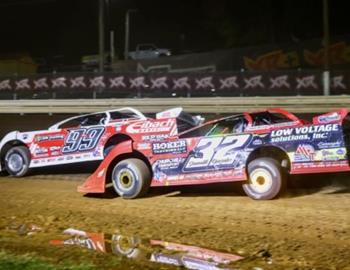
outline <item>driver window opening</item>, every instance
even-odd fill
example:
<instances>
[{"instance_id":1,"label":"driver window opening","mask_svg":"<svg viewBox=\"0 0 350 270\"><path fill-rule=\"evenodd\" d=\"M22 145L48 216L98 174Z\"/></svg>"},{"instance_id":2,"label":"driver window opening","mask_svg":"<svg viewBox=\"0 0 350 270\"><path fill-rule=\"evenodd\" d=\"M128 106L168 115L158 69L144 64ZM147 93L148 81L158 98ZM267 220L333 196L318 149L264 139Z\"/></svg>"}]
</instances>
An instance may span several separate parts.
<instances>
[{"instance_id":1,"label":"driver window opening","mask_svg":"<svg viewBox=\"0 0 350 270\"><path fill-rule=\"evenodd\" d=\"M243 117L238 117L240 118L234 117L236 118L229 118L210 124L205 125L190 131L181 135L180 138L186 138L206 136L214 136L231 134L235 134L244 133L248 123L246 119Z\"/></svg>"}]
</instances>

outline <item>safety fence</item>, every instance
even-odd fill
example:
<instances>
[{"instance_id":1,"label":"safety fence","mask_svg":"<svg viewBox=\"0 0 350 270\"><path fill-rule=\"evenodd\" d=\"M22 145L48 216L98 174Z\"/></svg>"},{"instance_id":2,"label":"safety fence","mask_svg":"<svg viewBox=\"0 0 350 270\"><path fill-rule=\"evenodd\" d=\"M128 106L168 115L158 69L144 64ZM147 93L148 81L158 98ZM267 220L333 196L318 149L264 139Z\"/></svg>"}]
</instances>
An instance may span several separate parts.
<instances>
[{"instance_id":1,"label":"safety fence","mask_svg":"<svg viewBox=\"0 0 350 270\"><path fill-rule=\"evenodd\" d=\"M17 99L72 99L79 98L92 99L115 98L180 97L213 97L270 96L323 95L324 76L322 71L309 71L301 70L295 71L253 72L249 71L239 72L179 73L77 73L41 74L24 77L17 76L9 77L0 77L0 99L4 100ZM331 71L329 82L331 95L350 94L350 71Z\"/></svg>"}]
</instances>

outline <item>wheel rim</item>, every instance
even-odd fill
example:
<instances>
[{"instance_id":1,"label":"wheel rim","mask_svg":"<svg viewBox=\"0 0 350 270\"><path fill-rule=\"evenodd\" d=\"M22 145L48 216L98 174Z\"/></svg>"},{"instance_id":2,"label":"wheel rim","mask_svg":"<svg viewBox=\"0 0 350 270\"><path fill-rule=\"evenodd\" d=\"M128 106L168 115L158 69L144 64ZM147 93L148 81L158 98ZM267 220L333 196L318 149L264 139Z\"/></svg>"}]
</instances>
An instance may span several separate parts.
<instances>
[{"instance_id":1,"label":"wheel rim","mask_svg":"<svg viewBox=\"0 0 350 270\"><path fill-rule=\"evenodd\" d=\"M124 169L119 170L114 179L113 180L117 185L121 192L122 190L123 194L125 192L127 192L133 189L135 179L134 174L132 171L127 168L122 168Z\"/></svg>"},{"instance_id":2,"label":"wheel rim","mask_svg":"<svg viewBox=\"0 0 350 270\"><path fill-rule=\"evenodd\" d=\"M114 254L115 253L116 254L125 256L129 258L137 258L140 252L138 248L139 243L136 241L134 237L131 237L119 235L113 235L112 238L112 242L111 246Z\"/></svg>"},{"instance_id":3,"label":"wheel rim","mask_svg":"<svg viewBox=\"0 0 350 270\"><path fill-rule=\"evenodd\" d=\"M23 158L20 154L14 153L10 155L7 161L8 167L9 167L11 171L16 172L20 171L23 167L24 166L24 162Z\"/></svg>"},{"instance_id":4,"label":"wheel rim","mask_svg":"<svg viewBox=\"0 0 350 270\"><path fill-rule=\"evenodd\" d=\"M126 171L122 172L119 176L119 181L121 185L124 189L127 189L131 187L132 183L132 176L129 171Z\"/></svg>"},{"instance_id":5,"label":"wheel rim","mask_svg":"<svg viewBox=\"0 0 350 270\"><path fill-rule=\"evenodd\" d=\"M273 179L271 174L268 170L261 168L254 170L250 175L249 184L250 186L255 192L260 193L264 193L270 190L273 184Z\"/></svg>"}]
</instances>

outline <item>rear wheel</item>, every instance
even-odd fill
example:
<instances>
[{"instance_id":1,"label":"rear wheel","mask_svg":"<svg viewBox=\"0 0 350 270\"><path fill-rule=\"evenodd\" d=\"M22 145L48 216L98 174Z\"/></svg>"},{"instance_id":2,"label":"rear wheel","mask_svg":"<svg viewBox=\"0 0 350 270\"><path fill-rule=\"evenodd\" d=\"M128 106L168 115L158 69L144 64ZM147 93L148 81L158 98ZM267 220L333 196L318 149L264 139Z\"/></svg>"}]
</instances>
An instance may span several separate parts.
<instances>
[{"instance_id":1,"label":"rear wheel","mask_svg":"<svg viewBox=\"0 0 350 270\"><path fill-rule=\"evenodd\" d=\"M5 167L7 172L11 175L16 177L20 177L24 176L28 173L29 169L30 161L30 153L27 147L23 146L17 146L12 148L6 153L5 158Z\"/></svg>"},{"instance_id":2,"label":"rear wheel","mask_svg":"<svg viewBox=\"0 0 350 270\"><path fill-rule=\"evenodd\" d=\"M115 191L122 197L126 199L133 199L142 196L146 194L150 185L151 179L151 173L147 165L140 159L131 158L122 161L116 164L112 172L112 181Z\"/></svg>"},{"instance_id":3,"label":"rear wheel","mask_svg":"<svg viewBox=\"0 0 350 270\"><path fill-rule=\"evenodd\" d=\"M284 187L284 176L282 172L281 168L277 161L271 158L259 158L254 160L248 164L248 172L249 178L246 184L243 184L243 189L247 195L253 199L258 200L268 200L273 199L278 196Z\"/></svg>"}]
</instances>

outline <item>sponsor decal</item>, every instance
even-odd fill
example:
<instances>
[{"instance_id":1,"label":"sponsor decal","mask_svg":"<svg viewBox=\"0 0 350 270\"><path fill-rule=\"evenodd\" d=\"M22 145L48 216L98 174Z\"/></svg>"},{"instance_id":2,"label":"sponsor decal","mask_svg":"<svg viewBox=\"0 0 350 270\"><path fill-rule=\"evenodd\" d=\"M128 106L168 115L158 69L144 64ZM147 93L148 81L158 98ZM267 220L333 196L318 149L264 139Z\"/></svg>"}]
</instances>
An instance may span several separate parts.
<instances>
[{"instance_id":1,"label":"sponsor decal","mask_svg":"<svg viewBox=\"0 0 350 270\"><path fill-rule=\"evenodd\" d=\"M337 141L335 142L321 142L317 144L318 148L321 149L336 148L342 145L343 143L341 141Z\"/></svg>"},{"instance_id":2,"label":"sponsor decal","mask_svg":"<svg viewBox=\"0 0 350 270\"><path fill-rule=\"evenodd\" d=\"M48 153L48 149L44 148L36 148L35 150L35 154L38 155L43 154L47 154Z\"/></svg>"},{"instance_id":3,"label":"sponsor decal","mask_svg":"<svg viewBox=\"0 0 350 270\"><path fill-rule=\"evenodd\" d=\"M93 152L93 157L100 157L101 155L101 154L100 150L97 150ZM90 155L84 155L84 157L90 157Z\"/></svg>"},{"instance_id":4,"label":"sponsor decal","mask_svg":"<svg viewBox=\"0 0 350 270\"><path fill-rule=\"evenodd\" d=\"M331 168L329 169L336 168L341 168L343 167L348 168L348 161L328 161L326 162L317 162L299 163L295 163L292 165L292 169L294 170L303 169L308 169L327 168Z\"/></svg>"},{"instance_id":5,"label":"sponsor decal","mask_svg":"<svg viewBox=\"0 0 350 270\"><path fill-rule=\"evenodd\" d=\"M189 180L200 180L217 178L236 177L237 177L243 174L241 169L237 169L235 170L222 170L210 172L196 173L186 175L186 179Z\"/></svg>"},{"instance_id":6,"label":"sponsor decal","mask_svg":"<svg viewBox=\"0 0 350 270\"><path fill-rule=\"evenodd\" d=\"M340 149L335 152L339 155L344 155L346 151L344 149Z\"/></svg>"},{"instance_id":7,"label":"sponsor decal","mask_svg":"<svg viewBox=\"0 0 350 270\"><path fill-rule=\"evenodd\" d=\"M313 146L308 144L303 144L299 145L295 153L294 157L294 161L299 162L309 161L313 161L315 157L315 150Z\"/></svg>"},{"instance_id":8,"label":"sponsor decal","mask_svg":"<svg viewBox=\"0 0 350 270\"><path fill-rule=\"evenodd\" d=\"M333 149L326 149L321 151L321 156L320 160L325 161L336 161L346 159L346 149L344 148L337 148Z\"/></svg>"},{"instance_id":9,"label":"sponsor decal","mask_svg":"<svg viewBox=\"0 0 350 270\"><path fill-rule=\"evenodd\" d=\"M116 132L120 132L122 129L122 125L123 124L120 123L116 124L115 128Z\"/></svg>"},{"instance_id":10,"label":"sponsor decal","mask_svg":"<svg viewBox=\"0 0 350 270\"><path fill-rule=\"evenodd\" d=\"M187 151L187 144L185 140L179 140L181 141L166 142L158 143L154 143L152 146L153 155L154 154L166 154L170 153L173 154L177 154L186 153Z\"/></svg>"},{"instance_id":11,"label":"sponsor decal","mask_svg":"<svg viewBox=\"0 0 350 270\"><path fill-rule=\"evenodd\" d=\"M151 135L147 135L141 137L143 138L140 140L147 141L159 141L169 138L169 135L167 134L155 134Z\"/></svg>"},{"instance_id":12,"label":"sponsor decal","mask_svg":"<svg viewBox=\"0 0 350 270\"><path fill-rule=\"evenodd\" d=\"M322 124L328 123L331 122L339 121L341 118L341 116L337 113L335 112L327 115L323 115L318 117L318 122Z\"/></svg>"},{"instance_id":13,"label":"sponsor decal","mask_svg":"<svg viewBox=\"0 0 350 270\"><path fill-rule=\"evenodd\" d=\"M204 89L208 88L210 89L214 89L215 87L213 83L213 77L211 76L207 76L209 77L206 77L198 79L195 80L196 84L195 90L196 88L196 90L200 89Z\"/></svg>"},{"instance_id":14,"label":"sponsor decal","mask_svg":"<svg viewBox=\"0 0 350 270\"><path fill-rule=\"evenodd\" d=\"M141 143L137 144L137 149L140 150L147 150L151 149L151 144L149 143Z\"/></svg>"},{"instance_id":15,"label":"sponsor decal","mask_svg":"<svg viewBox=\"0 0 350 270\"><path fill-rule=\"evenodd\" d=\"M96 77L95 77L89 80L90 82L90 88L98 87L105 88L106 86L105 82L104 81L104 76L98 76Z\"/></svg>"},{"instance_id":16,"label":"sponsor decal","mask_svg":"<svg viewBox=\"0 0 350 270\"><path fill-rule=\"evenodd\" d=\"M326 125L316 125L293 128L277 130L271 131L271 142L276 143L280 142L284 142L304 140L327 139L330 133L339 131L339 124L328 124Z\"/></svg>"},{"instance_id":17,"label":"sponsor decal","mask_svg":"<svg viewBox=\"0 0 350 270\"><path fill-rule=\"evenodd\" d=\"M256 146L264 144L262 143L264 142L260 139L256 139L251 143Z\"/></svg>"},{"instance_id":18,"label":"sponsor decal","mask_svg":"<svg viewBox=\"0 0 350 270\"><path fill-rule=\"evenodd\" d=\"M111 78L109 79L110 81L110 88L126 88L126 86L125 81L124 83L125 78L124 76L120 76L118 77Z\"/></svg>"},{"instance_id":19,"label":"sponsor decal","mask_svg":"<svg viewBox=\"0 0 350 270\"><path fill-rule=\"evenodd\" d=\"M169 85L167 83L168 78L165 75L164 77L154 78L156 79L151 79L151 89L168 89L169 87Z\"/></svg>"},{"instance_id":20,"label":"sponsor decal","mask_svg":"<svg viewBox=\"0 0 350 270\"><path fill-rule=\"evenodd\" d=\"M189 82L189 78L187 77L180 77L182 78L173 79L174 88L173 86L173 88L174 90L179 89L189 89L187 90L191 89L191 86Z\"/></svg>"},{"instance_id":21,"label":"sponsor decal","mask_svg":"<svg viewBox=\"0 0 350 270\"><path fill-rule=\"evenodd\" d=\"M286 87L284 88L290 89L290 83L288 81L288 75L281 75L283 76L278 76L274 78L273 77L271 78L270 79L271 84L270 89L279 88Z\"/></svg>"},{"instance_id":22,"label":"sponsor decal","mask_svg":"<svg viewBox=\"0 0 350 270\"><path fill-rule=\"evenodd\" d=\"M0 81L0 90L10 90L12 89L10 80L7 79L7 80Z\"/></svg>"},{"instance_id":23,"label":"sponsor decal","mask_svg":"<svg viewBox=\"0 0 350 270\"><path fill-rule=\"evenodd\" d=\"M131 134L148 133L155 133L168 132L172 131L172 130L175 125L175 119L167 119L169 120L157 121L144 121L131 124L127 127L126 131Z\"/></svg>"},{"instance_id":24,"label":"sponsor decal","mask_svg":"<svg viewBox=\"0 0 350 270\"><path fill-rule=\"evenodd\" d=\"M176 169L184 162L185 158L174 158L170 159L166 159L158 160L154 165L154 169L157 170L171 170Z\"/></svg>"},{"instance_id":25,"label":"sponsor decal","mask_svg":"<svg viewBox=\"0 0 350 270\"><path fill-rule=\"evenodd\" d=\"M344 76L343 76L339 75L341 76L336 76L332 78L331 83L331 87L337 89L347 89L346 86L346 84L344 82Z\"/></svg>"},{"instance_id":26,"label":"sponsor decal","mask_svg":"<svg viewBox=\"0 0 350 270\"><path fill-rule=\"evenodd\" d=\"M36 140L36 142L51 141L58 140L62 140L64 139L64 135L62 134L57 134L53 135L40 135L36 136L35 142Z\"/></svg>"},{"instance_id":27,"label":"sponsor decal","mask_svg":"<svg viewBox=\"0 0 350 270\"><path fill-rule=\"evenodd\" d=\"M226 89L239 88L239 86L237 82L238 78L237 76L232 76L227 78L221 79L220 80L220 85L221 83L220 89Z\"/></svg>"},{"instance_id":28,"label":"sponsor decal","mask_svg":"<svg viewBox=\"0 0 350 270\"><path fill-rule=\"evenodd\" d=\"M311 88L318 89L318 86L316 82L315 83L316 77L315 75L311 75L309 76L305 76L300 78L296 78L297 86L296 88L299 89L304 89Z\"/></svg>"},{"instance_id":29,"label":"sponsor decal","mask_svg":"<svg viewBox=\"0 0 350 270\"><path fill-rule=\"evenodd\" d=\"M257 75L259 76L256 76L248 78L244 78L244 82L245 84L244 89L253 89L261 87L261 88L265 88L265 86L262 81L263 78L262 75Z\"/></svg>"},{"instance_id":30,"label":"sponsor decal","mask_svg":"<svg viewBox=\"0 0 350 270\"><path fill-rule=\"evenodd\" d=\"M129 80L130 84L130 88L137 88L135 89L144 88L148 88L148 85L147 85L145 76L141 76L134 78L130 78Z\"/></svg>"}]
</instances>

